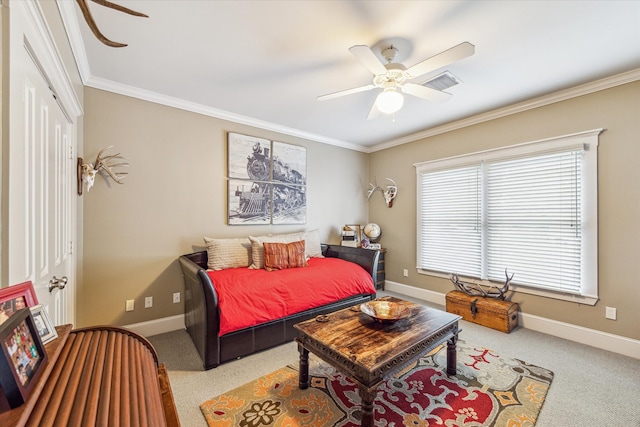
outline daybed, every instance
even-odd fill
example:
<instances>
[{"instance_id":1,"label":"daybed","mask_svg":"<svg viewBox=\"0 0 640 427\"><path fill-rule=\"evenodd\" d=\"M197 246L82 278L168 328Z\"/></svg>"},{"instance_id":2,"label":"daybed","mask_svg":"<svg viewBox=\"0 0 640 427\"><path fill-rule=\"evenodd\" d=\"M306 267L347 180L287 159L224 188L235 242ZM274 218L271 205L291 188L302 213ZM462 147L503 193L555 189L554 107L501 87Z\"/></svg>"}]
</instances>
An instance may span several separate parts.
<instances>
[{"instance_id":1,"label":"daybed","mask_svg":"<svg viewBox=\"0 0 640 427\"><path fill-rule=\"evenodd\" d=\"M179 256L185 284L185 321L186 327L203 361L205 369L213 368L222 363L291 341L295 338L294 324L324 314L375 299L376 270L379 251L333 245L317 244L323 255L315 258L308 258L309 267L268 272L264 269L234 268L215 271L208 269L208 250ZM248 303L248 308L234 307L230 316L220 308L229 306L230 297L225 293L230 289L243 291L249 286L270 286L272 281L280 281L282 277L289 281L284 287L303 288L309 308L266 321L254 320L252 325L239 328L227 324L245 316L243 311L259 311L259 315L290 310L300 301L291 301L281 295L281 288L272 288L267 298L247 298L247 294L236 296L236 304ZM350 272L351 276L361 276L364 268L365 280L370 283L349 295L338 294L343 290L321 291L320 297L314 293L328 282L347 283L353 280L349 277L337 277L350 268L357 270ZM320 264L330 264L328 273L325 267L323 278L314 275L314 284L304 284L297 278L299 274L310 274ZM224 288L217 279L221 276L231 277L231 284ZM260 306L269 308L265 310L255 309ZM343 263L338 266L331 263ZM325 301L318 304L321 299Z\"/></svg>"}]
</instances>

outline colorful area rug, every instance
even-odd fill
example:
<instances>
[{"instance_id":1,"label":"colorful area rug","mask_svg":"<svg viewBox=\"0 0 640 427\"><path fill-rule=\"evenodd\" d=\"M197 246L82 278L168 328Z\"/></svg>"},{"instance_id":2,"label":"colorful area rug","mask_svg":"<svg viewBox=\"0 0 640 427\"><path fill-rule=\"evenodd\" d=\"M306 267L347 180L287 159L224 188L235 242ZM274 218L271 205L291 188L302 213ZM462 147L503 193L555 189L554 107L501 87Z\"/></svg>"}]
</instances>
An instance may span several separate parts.
<instances>
[{"instance_id":1,"label":"colorful area rug","mask_svg":"<svg viewBox=\"0 0 640 427\"><path fill-rule=\"evenodd\" d=\"M534 426L553 377L553 372L519 360L502 357L490 350L470 345L460 340L457 347L457 375L451 378L446 375L446 345L437 349L380 386L374 404L375 425L392 427L455 426ZM298 389L298 370L292 367L283 368L203 403L201 409L209 425L219 427L247 427L276 426L280 427L309 426L321 427L332 426L348 427L360 425L360 399L356 385L329 365L310 359L311 388L304 390Z\"/></svg>"}]
</instances>

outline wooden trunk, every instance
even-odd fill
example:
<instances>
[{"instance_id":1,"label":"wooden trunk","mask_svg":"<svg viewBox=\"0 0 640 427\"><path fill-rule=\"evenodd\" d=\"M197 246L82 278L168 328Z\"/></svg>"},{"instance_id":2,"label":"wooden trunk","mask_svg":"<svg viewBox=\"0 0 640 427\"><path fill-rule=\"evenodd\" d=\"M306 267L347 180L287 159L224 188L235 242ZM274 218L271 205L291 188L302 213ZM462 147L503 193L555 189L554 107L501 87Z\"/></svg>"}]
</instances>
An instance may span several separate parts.
<instances>
[{"instance_id":1,"label":"wooden trunk","mask_svg":"<svg viewBox=\"0 0 640 427\"><path fill-rule=\"evenodd\" d=\"M446 296L446 311L455 314L462 316L464 320L508 333L516 327L518 323L518 304L511 302L492 298L488 298L477 296L471 296L459 291L450 291Z\"/></svg>"}]
</instances>

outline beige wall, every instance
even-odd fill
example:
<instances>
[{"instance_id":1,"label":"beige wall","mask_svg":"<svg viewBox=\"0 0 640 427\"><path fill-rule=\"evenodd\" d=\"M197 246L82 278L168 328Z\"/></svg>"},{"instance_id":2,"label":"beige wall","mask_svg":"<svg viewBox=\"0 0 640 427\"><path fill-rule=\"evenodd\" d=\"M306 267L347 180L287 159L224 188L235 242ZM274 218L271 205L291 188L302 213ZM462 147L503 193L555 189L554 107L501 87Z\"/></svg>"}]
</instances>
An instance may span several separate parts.
<instances>
[{"instance_id":1,"label":"beige wall","mask_svg":"<svg viewBox=\"0 0 640 427\"><path fill-rule=\"evenodd\" d=\"M521 304L521 312L640 340L640 298L638 274L634 271L640 260L640 132L640 81L628 84L428 138L408 144L372 153L370 157L370 176L394 178L399 187L399 193L392 209L386 208L380 199L370 203L370 221L379 223L383 231L382 245L388 249L386 256L386 275L389 280L441 293L454 289L450 281L416 273L416 177L414 163L457 155L599 128L607 129L600 135L598 184L599 198L599 300L595 307L519 293L513 295L512 300ZM605 306L616 307L618 320L614 321L605 319ZM409 278L402 277L402 269L409 269Z\"/></svg>"},{"instance_id":2,"label":"beige wall","mask_svg":"<svg viewBox=\"0 0 640 427\"><path fill-rule=\"evenodd\" d=\"M172 293L184 291L177 257L203 248L203 236L229 237L288 232L318 228L323 241L335 243L339 241L338 229L344 223L364 223L367 219L368 154L345 149L220 120L90 88L85 88L84 147L85 161L90 162L101 148L116 145L110 153L120 152L130 159L129 175L122 186L97 179L93 189L81 197L84 210L84 280L78 291L77 325L106 324L125 325L184 313L182 304L172 304ZM226 134L231 131L307 147L308 167L307 224L291 226L226 226ZM124 312L126 299L135 299L135 312ZM154 308L144 309L144 296L154 296Z\"/></svg>"},{"instance_id":3,"label":"beige wall","mask_svg":"<svg viewBox=\"0 0 640 427\"><path fill-rule=\"evenodd\" d=\"M415 181L414 163L598 128L606 129L600 137L599 156L599 282L600 300L594 307L518 293L511 299L520 303L522 312L640 340L640 294L636 289L633 269L640 253L640 225L634 220L640 216L638 156L640 81L532 110L374 153L369 155L207 117L89 88L85 89L85 153L89 162L99 149L111 145L132 161L125 185L110 184L99 180L92 191L82 196L84 215L84 280L78 291L78 326L100 323L129 324L183 313L183 304L171 304L171 294L183 290L177 258L180 254L202 249L202 236L226 237L320 228L324 241L338 242L338 227L345 223L364 223L368 220L379 223L383 230L382 245L387 248L386 269L388 280L443 293L453 289L450 281L416 274ZM308 223L303 226L226 226L226 134L229 130L308 147ZM387 209L381 197L376 196L366 203L366 188L375 176L379 182L390 176L401 189L392 209ZM605 305L618 308L618 321L604 319ZM123 301L135 298L136 310L125 314ZM144 296L154 296L154 308L143 309ZM401 277L403 268L409 269L409 278Z\"/></svg>"}]
</instances>

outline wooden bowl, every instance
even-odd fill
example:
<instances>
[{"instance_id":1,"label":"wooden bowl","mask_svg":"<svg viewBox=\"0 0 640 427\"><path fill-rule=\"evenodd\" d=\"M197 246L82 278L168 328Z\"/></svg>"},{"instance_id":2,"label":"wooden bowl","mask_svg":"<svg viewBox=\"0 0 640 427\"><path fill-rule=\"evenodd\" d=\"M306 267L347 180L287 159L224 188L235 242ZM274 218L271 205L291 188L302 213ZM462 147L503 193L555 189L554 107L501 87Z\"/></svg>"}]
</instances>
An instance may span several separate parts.
<instances>
[{"instance_id":1,"label":"wooden bowl","mask_svg":"<svg viewBox=\"0 0 640 427\"><path fill-rule=\"evenodd\" d=\"M377 321L389 323L394 322L409 317L411 314L411 310L406 304L387 301L369 301L371 302L364 303L360 305L360 310Z\"/></svg>"}]
</instances>

